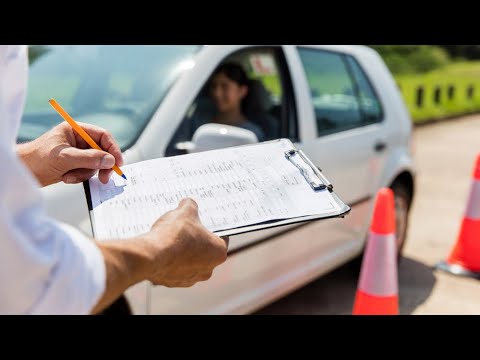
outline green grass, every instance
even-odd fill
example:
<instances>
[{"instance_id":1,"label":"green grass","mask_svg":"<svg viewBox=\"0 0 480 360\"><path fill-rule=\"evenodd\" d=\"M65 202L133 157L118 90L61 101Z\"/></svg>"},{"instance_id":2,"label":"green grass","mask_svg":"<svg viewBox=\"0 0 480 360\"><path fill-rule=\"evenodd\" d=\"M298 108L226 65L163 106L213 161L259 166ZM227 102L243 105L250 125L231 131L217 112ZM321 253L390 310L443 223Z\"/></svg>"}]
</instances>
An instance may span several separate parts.
<instances>
[{"instance_id":1,"label":"green grass","mask_svg":"<svg viewBox=\"0 0 480 360\"><path fill-rule=\"evenodd\" d=\"M425 74L409 75L397 75L395 78L400 88L405 101L414 122L419 123L441 118L468 113L476 111L480 111L480 62L462 62L448 65ZM417 106L417 91L419 87L423 87L424 91L423 98L423 105ZM437 104L434 100L434 96L436 88L440 89L440 97ZM468 98L467 91L468 87L473 87L474 91L472 98ZM454 88L454 94L452 98L449 98L447 93L450 86Z\"/></svg>"},{"instance_id":2,"label":"green grass","mask_svg":"<svg viewBox=\"0 0 480 360\"><path fill-rule=\"evenodd\" d=\"M255 79L260 80L268 91L273 95L279 98L280 98L281 94L281 86L280 79L278 75L269 75L257 76L256 74L250 73L249 76L251 79Z\"/></svg>"}]
</instances>

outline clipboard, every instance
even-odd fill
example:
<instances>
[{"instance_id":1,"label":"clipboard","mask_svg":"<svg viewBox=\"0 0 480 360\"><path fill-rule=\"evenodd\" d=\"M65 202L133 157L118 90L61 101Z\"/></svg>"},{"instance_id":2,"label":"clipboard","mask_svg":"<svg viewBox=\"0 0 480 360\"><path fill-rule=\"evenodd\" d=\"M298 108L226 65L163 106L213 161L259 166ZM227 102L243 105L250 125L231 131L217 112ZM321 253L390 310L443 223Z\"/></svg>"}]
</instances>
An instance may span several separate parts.
<instances>
[{"instance_id":1,"label":"clipboard","mask_svg":"<svg viewBox=\"0 0 480 360\"><path fill-rule=\"evenodd\" d=\"M265 142L238 146L237 148L250 147L255 147L264 144L282 141L287 141L289 149L284 152L285 161L288 161L294 165L312 189L312 191L322 191L327 190L339 207L339 210L319 215L310 215L284 219L267 221L245 226L241 226L225 230L215 231L213 232L219 236L230 236L242 234L275 227L318 220L340 217L342 218L350 212L351 208L340 199L333 191L333 184L326 178L321 169L314 165L312 161L288 139L282 139L284 138ZM85 194L89 211L89 216L91 224L92 232L95 238L95 221L89 180L83 182Z\"/></svg>"}]
</instances>

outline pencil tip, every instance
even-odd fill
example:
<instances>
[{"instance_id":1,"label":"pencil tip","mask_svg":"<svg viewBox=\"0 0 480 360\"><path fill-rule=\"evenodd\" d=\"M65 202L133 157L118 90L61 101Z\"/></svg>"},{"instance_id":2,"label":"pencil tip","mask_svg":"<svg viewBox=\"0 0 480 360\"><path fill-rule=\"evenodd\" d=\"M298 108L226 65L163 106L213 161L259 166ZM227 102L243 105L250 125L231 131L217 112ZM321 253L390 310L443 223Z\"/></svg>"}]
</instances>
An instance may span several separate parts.
<instances>
[{"instance_id":1,"label":"pencil tip","mask_svg":"<svg viewBox=\"0 0 480 360\"><path fill-rule=\"evenodd\" d=\"M122 176L121 174L122 178L124 178L126 180L128 179L126 177L123 173Z\"/></svg>"}]
</instances>

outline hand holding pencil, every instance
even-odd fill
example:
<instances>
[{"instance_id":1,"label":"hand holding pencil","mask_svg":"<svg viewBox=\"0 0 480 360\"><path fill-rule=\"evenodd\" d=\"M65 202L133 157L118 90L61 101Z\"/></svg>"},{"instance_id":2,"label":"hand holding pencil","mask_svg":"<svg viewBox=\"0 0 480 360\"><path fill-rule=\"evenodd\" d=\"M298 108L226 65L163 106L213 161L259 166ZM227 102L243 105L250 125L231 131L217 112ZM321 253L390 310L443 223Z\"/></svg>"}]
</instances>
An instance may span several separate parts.
<instances>
[{"instance_id":1,"label":"hand holding pencil","mask_svg":"<svg viewBox=\"0 0 480 360\"><path fill-rule=\"evenodd\" d=\"M123 166L123 158L120 148L110 133L101 127L82 123L76 123L71 116L52 98L49 102L65 121L56 126L33 141L17 145L17 153L33 174L41 186L47 186L62 181L66 183L80 183L92 177L98 172L98 178L103 183L107 183L113 171L116 171L119 176L126 177L118 166Z\"/></svg>"},{"instance_id":2,"label":"hand holding pencil","mask_svg":"<svg viewBox=\"0 0 480 360\"><path fill-rule=\"evenodd\" d=\"M65 121L69 123L74 130L88 145L94 149L103 150L90 136L61 106L57 103L55 99L50 99L49 102L52 107L60 114ZM118 175L122 177L126 180L126 177L118 166L115 163L112 168Z\"/></svg>"}]
</instances>

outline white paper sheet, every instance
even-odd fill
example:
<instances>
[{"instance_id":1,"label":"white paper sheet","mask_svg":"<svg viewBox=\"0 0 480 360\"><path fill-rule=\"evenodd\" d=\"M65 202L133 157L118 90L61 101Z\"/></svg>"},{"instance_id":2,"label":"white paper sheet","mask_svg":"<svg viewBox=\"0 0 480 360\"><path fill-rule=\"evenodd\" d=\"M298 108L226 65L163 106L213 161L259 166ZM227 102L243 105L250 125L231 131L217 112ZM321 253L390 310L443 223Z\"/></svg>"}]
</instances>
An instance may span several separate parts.
<instances>
[{"instance_id":1,"label":"white paper sheet","mask_svg":"<svg viewBox=\"0 0 480 360\"><path fill-rule=\"evenodd\" d=\"M180 200L185 197L191 197L198 203L200 219L203 225L212 231L225 230L275 220L335 212L341 209L328 190L314 191L296 167L284 157L284 152L291 149L291 142L283 140L252 146L238 147L160 159L149 160L121 167L127 178L127 182L115 174L107 185L102 184L96 176L89 180L93 210L95 238L100 239L125 238L147 232L158 217L177 206Z\"/></svg>"}]
</instances>

